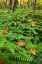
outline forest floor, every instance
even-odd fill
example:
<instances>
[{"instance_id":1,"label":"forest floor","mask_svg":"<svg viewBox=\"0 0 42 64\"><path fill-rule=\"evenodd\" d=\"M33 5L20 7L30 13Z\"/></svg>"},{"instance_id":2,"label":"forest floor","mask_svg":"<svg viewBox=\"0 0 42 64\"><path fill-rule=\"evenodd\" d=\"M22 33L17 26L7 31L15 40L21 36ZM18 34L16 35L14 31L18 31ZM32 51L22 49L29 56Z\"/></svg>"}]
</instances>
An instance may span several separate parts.
<instances>
[{"instance_id":1,"label":"forest floor","mask_svg":"<svg viewBox=\"0 0 42 64\"><path fill-rule=\"evenodd\" d=\"M5 10L0 10L0 64L42 64L42 11L41 10L37 10L33 11L35 10L25 9L17 9L16 11L12 12Z\"/></svg>"}]
</instances>

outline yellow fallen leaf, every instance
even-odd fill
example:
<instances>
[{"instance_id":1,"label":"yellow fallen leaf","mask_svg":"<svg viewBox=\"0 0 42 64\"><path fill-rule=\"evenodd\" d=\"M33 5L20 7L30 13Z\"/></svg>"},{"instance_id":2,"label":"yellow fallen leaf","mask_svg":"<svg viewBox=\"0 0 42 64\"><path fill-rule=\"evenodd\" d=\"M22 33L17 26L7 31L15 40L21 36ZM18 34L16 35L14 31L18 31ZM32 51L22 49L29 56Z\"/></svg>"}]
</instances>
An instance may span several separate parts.
<instances>
[{"instance_id":1,"label":"yellow fallen leaf","mask_svg":"<svg viewBox=\"0 0 42 64\"><path fill-rule=\"evenodd\" d=\"M32 22L32 26L37 26L39 24L37 22L33 21Z\"/></svg>"},{"instance_id":2,"label":"yellow fallen leaf","mask_svg":"<svg viewBox=\"0 0 42 64\"><path fill-rule=\"evenodd\" d=\"M34 19L29 19L28 22L32 22L33 20Z\"/></svg>"},{"instance_id":3,"label":"yellow fallen leaf","mask_svg":"<svg viewBox=\"0 0 42 64\"><path fill-rule=\"evenodd\" d=\"M35 50L31 48L30 47L30 52L34 55L36 55L36 50Z\"/></svg>"}]
</instances>

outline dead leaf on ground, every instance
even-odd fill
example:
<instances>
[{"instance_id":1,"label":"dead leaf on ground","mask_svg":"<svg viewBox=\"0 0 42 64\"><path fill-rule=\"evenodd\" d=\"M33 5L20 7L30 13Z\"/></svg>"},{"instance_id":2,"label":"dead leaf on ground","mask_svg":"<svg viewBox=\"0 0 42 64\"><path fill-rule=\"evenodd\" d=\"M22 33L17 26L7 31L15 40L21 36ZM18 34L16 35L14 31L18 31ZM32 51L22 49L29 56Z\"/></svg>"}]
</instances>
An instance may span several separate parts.
<instances>
[{"instance_id":1,"label":"dead leaf on ground","mask_svg":"<svg viewBox=\"0 0 42 64\"><path fill-rule=\"evenodd\" d=\"M7 34L8 32L8 31L5 27L3 33L3 34Z\"/></svg>"},{"instance_id":2,"label":"dead leaf on ground","mask_svg":"<svg viewBox=\"0 0 42 64\"><path fill-rule=\"evenodd\" d=\"M33 21L32 22L32 26L37 26L39 24L37 22Z\"/></svg>"},{"instance_id":3,"label":"dead leaf on ground","mask_svg":"<svg viewBox=\"0 0 42 64\"><path fill-rule=\"evenodd\" d=\"M30 47L30 52L34 55L36 55L36 50L35 50L31 48Z\"/></svg>"},{"instance_id":4,"label":"dead leaf on ground","mask_svg":"<svg viewBox=\"0 0 42 64\"><path fill-rule=\"evenodd\" d=\"M24 46L24 42L18 42L18 46Z\"/></svg>"},{"instance_id":5,"label":"dead leaf on ground","mask_svg":"<svg viewBox=\"0 0 42 64\"><path fill-rule=\"evenodd\" d=\"M3 58L0 62L0 64L6 64L5 60Z\"/></svg>"},{"instance_id":6,"label":"dead leaf on ground","mask_svg":"<svg viewBox=\"0 0 42 64\"><path fill-rule=\"evenodd\" d=\"M26 12L24 15L25 17L29 15L30 14L32 14L30 12Z\"/></svg>"},{"instance_id":7,"label":"dead leaf on ground","mask_svg":"<svg viewBox=\"0 0 42 64\"><path fill-rule=\"evenodd\" d=\"M28 22L32 22L33 20L34 19L29 19Z\"/></svg>"}]
</instances>

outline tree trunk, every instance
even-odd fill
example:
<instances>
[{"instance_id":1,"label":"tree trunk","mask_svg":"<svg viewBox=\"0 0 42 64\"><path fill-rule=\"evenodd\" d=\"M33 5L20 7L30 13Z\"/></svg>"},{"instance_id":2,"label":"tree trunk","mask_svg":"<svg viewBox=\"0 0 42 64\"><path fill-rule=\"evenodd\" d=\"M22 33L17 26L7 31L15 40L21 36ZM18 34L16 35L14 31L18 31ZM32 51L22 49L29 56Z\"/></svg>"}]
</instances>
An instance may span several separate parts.
<instances>
[{"instance_id":1,"label":"tree trunk","mask_svg":"<svg viewBox=\"0 0 42 64\"><path fill-rule=\"evenodd\" d=\"M33 7L35 11L36 8L36 0L33 0Z\"/></svg>"},{"instance_id":2,"label":"tree trunk","mask_svg":"<svg viewBox=\"0 0 42 64\"><path fill-rule=\"evenodd\" d=\"M35 0L34 9L36 9L36 0Z\"/></svg>"},{"instance_id":3,"label":"tree trunk","mask_svg":"<svg viewBox=\"0 0 42 64\"><path fill-rule=\"evenodd\" d=\"M30 7L30 0L28 0L28 7Z\"/></svg>"},{"instance_id":4,"label":"tree trunk","mask_svg":"<svg viewBox=\"0 0 42 64\"><path fill-rule=\"evenodd\" d=\"M14 0L13 11L14 13L14 9L15 10L17 6L18 0Z\"/></svg>"},{"instance_id":5,"label":"tree trunk","mask_svg":"<svg viewBox=\"0 0 42 64\"><path fill-rule=\"evenodd\" d=\"M6 4L7 4L7 0L6 0Z\"/></svg>"},{"instance_id":6,"label":"tree trunk","mask_svg":"<svg viewBox=\"0 0 42 64\"><path fill-rule=\"evenodd\" d=\"M12 10L12 0L10 0L10 10Z\"/></svg>"}]
</instances>

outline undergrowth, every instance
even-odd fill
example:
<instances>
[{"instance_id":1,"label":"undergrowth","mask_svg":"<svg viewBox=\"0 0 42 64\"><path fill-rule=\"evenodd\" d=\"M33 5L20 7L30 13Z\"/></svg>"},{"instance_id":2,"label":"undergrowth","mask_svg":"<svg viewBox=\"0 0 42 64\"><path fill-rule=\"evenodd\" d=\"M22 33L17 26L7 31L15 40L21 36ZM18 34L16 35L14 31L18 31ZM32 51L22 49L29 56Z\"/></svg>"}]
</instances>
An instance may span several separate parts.
<instances>
[{"instance_id":1,"label":"undergrowth","mask_svg":"<svg viewBox=\"0 0 42 64\"><path fill-rule=\"evenodd\" d=\"M32 10L27 10L29 9L25 10L27 9L19 9L14 12L11 12L11 13L7 11L2 13L0 11L0 62L3 58L5 60L6 64L42 64L42 14L40 13L33 12ZM22 46L18 46L18 42L22 42L25 44ZM34 26L32 22L36 22L37 25L35 27L35 23ZM5 33L4 29L7 29L7 33ZM33 51L33 52L29 49L34 49ZM36 54L34 51L35 50L36 50ZM27 16L25 15L28 14ZM34 54L32 53L34 52Z\"/></svg>"}]
</instances>

